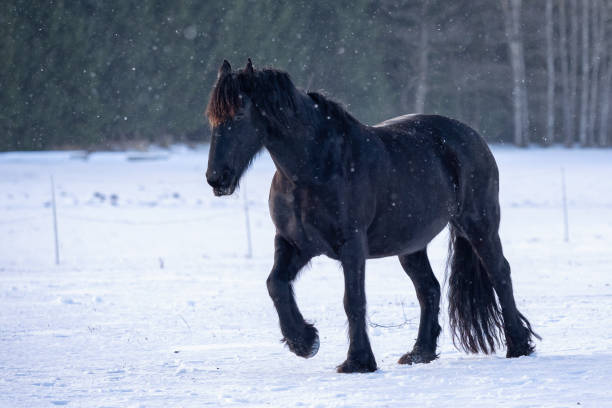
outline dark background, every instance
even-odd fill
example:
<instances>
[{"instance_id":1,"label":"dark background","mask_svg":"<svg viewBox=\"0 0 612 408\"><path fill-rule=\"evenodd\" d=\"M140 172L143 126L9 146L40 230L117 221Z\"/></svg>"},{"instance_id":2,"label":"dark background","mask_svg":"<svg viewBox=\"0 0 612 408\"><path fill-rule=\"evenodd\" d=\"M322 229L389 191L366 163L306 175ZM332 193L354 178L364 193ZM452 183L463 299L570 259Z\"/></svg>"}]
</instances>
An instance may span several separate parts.
<instances>
[{"instance_id":1,"label":"dark background","mask_svg":"<svg viewBox=\"0 0 612 408\"><path fill-rule=\"evenodd\" d=\"M8 0L0 4L0 150L67 148L107 149L124 147L137 142L171 143L180 141L197 142L206 140L209 132L203 113L219 66L225 57L238 69L251 57L256 67L271 66L288 71L298 87L323 91L345 105L359 120L370 125L396 115L417 111L444 114L464 121L480 131L489 142L501 142L608 146L612 141L608 133L612 35L611 0L555 0L529 1L511 0L319 1L168 1L140 0L102 1L88 0L35 2ZM509 43L518 41L523 50L524 80L518 80L528 94L524 103L513 98L515 80ZM514 133L514 110L524 109L527 105L526 131L519 140ZM509 9L519 6L518 34L509 32ZM581 115L587 115L584 129L580 126ZM546 27L552 27L552 37L547 37ZM553 69L546 58L552 54ZM545 11L549 2L552 12Z\"/></svg>"}]
</instances>

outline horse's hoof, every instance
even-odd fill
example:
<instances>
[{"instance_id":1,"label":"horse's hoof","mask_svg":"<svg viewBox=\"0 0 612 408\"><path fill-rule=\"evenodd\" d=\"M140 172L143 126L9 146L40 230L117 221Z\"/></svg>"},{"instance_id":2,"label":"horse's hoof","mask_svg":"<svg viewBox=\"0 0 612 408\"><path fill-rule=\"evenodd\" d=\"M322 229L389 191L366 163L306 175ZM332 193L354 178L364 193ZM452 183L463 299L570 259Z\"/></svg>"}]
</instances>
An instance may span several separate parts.
<instances>
[{"instance_id":1,"label":"horse's hoof","mask_svg":"<svg viewBox=\"0 0 612 408\"><path fill-rule=\"evenodd\" d=\"M373 356L365 362L361 362L354 360L350 360L348 359L337 367L337 373L362 373L373 372L377 370L377 366Z\"/></svg>"},{"instance_id":2,"label":"horse's hoof","mask_svg":"<svg viewBox=\"0 0 612 408\"><path fill-rule=\"evenodd\" d=\"M405 364L410 365L414 364L429 363L434 360L437 359L438 355L434 353L418 352L413 351L405 354L398 360L398 364Z\"/></svg>"},{"instance_id":3,"label":"horse's hoof","mask_svg":"<svg viewBox=\"0 0 612 408\"><path fill-rule=\"evenodd\" d=\"M535 347L528 343L526 343L520 346L509 346L507 350L506 357L507 358L515 358L523 356L528 356L535 352Z\"/></svg>"},{"instance_id":4,"label":"horse's hoof","mask_svg":"<svg viewBox=\"0 0 612 408\"><path fill-rule=\"evenodd\" d=\"M309 354L303 357L306 358L311 358L315 356L318 353L320 345L320 341L318 335L317 335L312 346Z\"/></svg>"},{"instance_id":5,"label":"horse's hoof","mask_svg":"<svg viewBox=\"0 0 612 408\"><path fill-rule=\"evenodd\" d=\"M295 354L300 357L307 358L313 358L317 353L320 346L320 342L317 330L313 325L307 323L304 332L301 336L293 338L283 338L282 341L286 343L289 349Z\"/></svg>"}]
</instances>

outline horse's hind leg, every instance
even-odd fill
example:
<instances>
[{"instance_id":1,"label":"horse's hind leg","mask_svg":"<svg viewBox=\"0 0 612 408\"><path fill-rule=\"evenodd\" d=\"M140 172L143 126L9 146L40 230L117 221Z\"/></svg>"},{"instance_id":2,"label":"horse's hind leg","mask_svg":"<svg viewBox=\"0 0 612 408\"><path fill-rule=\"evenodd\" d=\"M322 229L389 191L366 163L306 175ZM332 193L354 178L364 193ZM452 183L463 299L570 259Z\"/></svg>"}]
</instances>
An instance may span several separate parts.
<instances>
[{"instance_id":1,"label":"horse's hind leg","mask_svg":"<svg viewBox=\"0 0 612 408\"><path fill-rule=\"evenodd\" d=\"M437 358L436 352L437 340L441 330L438 322L438 318L440 297L440 286L431 268L425 248L420 251L412 254L399 256L400 262L404 270L414 284L417 296L420 306L420 320L417 339L411 352L406 353L398 360L398 364L428 363Z\"/></svg>"},{"instance_id":2,"label":"horse's hind leg","mask_svg":"<svg viewBox=\"0 0 612 408\"><path fill-rule=\"evenodd\" d=\"M267 287L278 314L281 331L284 336L283 340L288 345L289 349L297 355L306 358L312 357L317 353L319 346L319 340L316 328L305 321L300 312L295 301L292 284L300 269L308 263L311 258L301 255L298 250L283 238L277 235L275 239L275 254L274 265L267 281Z\"/></svg>"},{"instance_id":3,"label":"horse's hind leg","mask_svg":"<svg viewBox=\"0 0 612 408\"><path fill-rule=\"evenodd\" d=\"M503 326L507 349L507 357L517 357L531 354L534 349L531 336L539 337L532 330L528 321L517 309L512 286L510 265L504 256L498 232L499 222L499 207L484 212L480 211L478 216L473 213L463 217L461 229L475 251L497 295L503 318Z\"/></svg>"}]
</instances>

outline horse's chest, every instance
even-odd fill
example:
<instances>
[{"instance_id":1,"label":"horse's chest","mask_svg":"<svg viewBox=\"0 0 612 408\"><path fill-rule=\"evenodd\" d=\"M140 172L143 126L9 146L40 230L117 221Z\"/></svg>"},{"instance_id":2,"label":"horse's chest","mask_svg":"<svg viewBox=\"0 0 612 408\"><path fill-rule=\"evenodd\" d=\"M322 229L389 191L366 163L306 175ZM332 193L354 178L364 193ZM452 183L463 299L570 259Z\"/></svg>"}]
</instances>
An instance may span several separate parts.
<instances>
[{"instance_id":1,"label":"horse's chest","mask_svg":"<svg viewBox=\"0 0 612 408\"><path fill-rule=\"evenodd\" d=\"M334 255L341 240L341 222L342 216L340 203L336 199L324 194L317 195L307 191L294 190L289 192L272 191L270 199L270 211L272 219L279 233L292 242L302 250L318 254Z\"/></svg>"}]
</instances>

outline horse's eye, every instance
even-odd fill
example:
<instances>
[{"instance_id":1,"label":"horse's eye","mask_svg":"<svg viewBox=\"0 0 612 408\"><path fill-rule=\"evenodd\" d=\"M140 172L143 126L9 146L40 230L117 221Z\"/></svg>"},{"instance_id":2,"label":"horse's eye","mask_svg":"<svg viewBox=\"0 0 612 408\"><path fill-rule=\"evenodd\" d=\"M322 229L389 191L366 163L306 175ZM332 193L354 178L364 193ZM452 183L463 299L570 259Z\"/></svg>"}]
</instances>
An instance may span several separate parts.
<instances>
[{"instance_id":1,"label":"horse's eye","mask_svg":"<svg viewBox=\"0 0 612 408\"><path fill-rule=\"evenodd\" d=\"M234 116L234 120L238 121L243 119L244 118L244 114L237 114Z\"/></svg>"}]
</instances>

